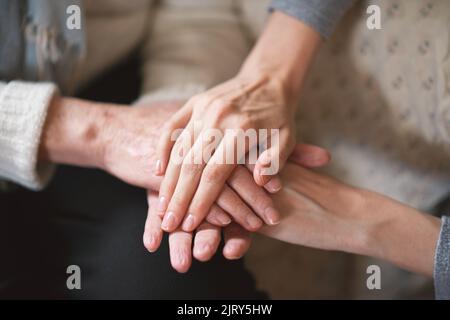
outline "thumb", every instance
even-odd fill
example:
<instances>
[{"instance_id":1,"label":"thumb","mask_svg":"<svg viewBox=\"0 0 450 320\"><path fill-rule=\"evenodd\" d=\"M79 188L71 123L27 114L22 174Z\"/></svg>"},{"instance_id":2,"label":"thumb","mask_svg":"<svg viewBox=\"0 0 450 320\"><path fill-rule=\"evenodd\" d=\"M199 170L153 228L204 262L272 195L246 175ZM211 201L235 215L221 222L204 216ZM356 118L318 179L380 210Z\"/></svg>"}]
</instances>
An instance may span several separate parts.
<instances>
[{"instance_id":1,"label":"thumb","mask_svg":"<svg viewBox=\"0 0 450 320\"><path fill-rule=\"evenodd\" d=\"M256 162L253 174L255 182L260 186L264 186L271 180L273 176L279 173L284 166L295 145L295 141L289 130L282 130L278 137L271 136L271 147L261 153Z\"/></svg>"}]
</instances>

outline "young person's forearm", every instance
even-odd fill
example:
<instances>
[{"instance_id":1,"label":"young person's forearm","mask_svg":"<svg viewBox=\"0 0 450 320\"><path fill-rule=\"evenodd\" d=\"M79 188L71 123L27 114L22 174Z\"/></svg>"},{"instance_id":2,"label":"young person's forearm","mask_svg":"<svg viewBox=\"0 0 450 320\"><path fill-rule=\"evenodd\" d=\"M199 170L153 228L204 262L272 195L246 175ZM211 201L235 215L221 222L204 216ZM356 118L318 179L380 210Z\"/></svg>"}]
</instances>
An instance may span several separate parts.
<instances>
[{"instance_id":1,"label":"young person's forearm","mask_svg":"<svg viewBox=\"0 0 450 320\"><path fill-rule=\"evenodd\" d=\"M372 221L367 223L367 241L362 249L360 253L386 260L400 267L410 271L428 276L433 276L435 250L439 235L441 222L438 218L422 213L412 208L372 192L367 202L367 210L373 212L373 217Z\"/></svg>"},{"instance_id":2,"label":"young person's forearm","mask_svg":"<svg viewBox=\"0 0 450 320\"><path fill-rule=\"evenodd\" d=\"M404 269L429 276L433 275L436 249L441 228L441 222L438 218L422 213L411 207L377 193L347 185L331 177L289 163L282 173L283 189L273 196L275 203L284 214L278 226L262 228L260 231L271 237L288 242L320 249L341 251L373 257L388 261Z\"/></svg>"},{"instance_id":3,"label":"young person's forearm","mask_svg":"<svg viewBox=\"0 0 450 320\"><path fill-rule=\"evenodd\" d=\"M255 46L243 65L240 74L246 76L267 76L280 81L292 101L297 101L303 81L307 72L322 41L320 34L313 29L302 22L281 12L274 12L269 19L266 27Z\"/></svg>"}]
</instances>

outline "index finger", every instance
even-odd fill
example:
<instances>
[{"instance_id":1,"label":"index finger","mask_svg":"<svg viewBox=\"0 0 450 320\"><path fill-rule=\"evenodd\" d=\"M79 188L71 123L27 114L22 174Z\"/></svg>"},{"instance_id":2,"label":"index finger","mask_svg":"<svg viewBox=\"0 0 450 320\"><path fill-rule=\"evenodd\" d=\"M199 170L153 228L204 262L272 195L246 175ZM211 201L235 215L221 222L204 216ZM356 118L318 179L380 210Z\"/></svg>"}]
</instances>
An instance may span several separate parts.
<instances>
[{"instance_id":1,"label":"index finger","mask_svg":"<svg viewBox=\"0 0 450 320\"><path fill-rule=\"evenodd\" d=\"M186 231L193 231L203 221L207 213L212 205L218 197L227 180L236 166L236 161L233 159L227 159L227 153L230 150L234 150L235 144L234 136L229 135L225 135L224 139L222 140L217 149L204 169L199 182L198 187L193 197L188 210L189 213L182 224L182 229Z\"/></svg>"}]
</instances>

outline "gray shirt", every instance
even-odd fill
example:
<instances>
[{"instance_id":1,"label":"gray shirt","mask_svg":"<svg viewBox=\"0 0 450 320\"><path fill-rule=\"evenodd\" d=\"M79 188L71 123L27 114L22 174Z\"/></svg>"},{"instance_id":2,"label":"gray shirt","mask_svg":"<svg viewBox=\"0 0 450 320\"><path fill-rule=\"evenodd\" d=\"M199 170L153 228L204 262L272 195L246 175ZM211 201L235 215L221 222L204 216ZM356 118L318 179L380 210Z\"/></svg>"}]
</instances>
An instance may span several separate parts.
<instances>
[{"instance_id":1,"label":"gray shirt","mask_svg":"<svg viewBox=\"0 0 450 320\"><path fill-rule=\"evenodd\" d=\"M439 238L436 249L435 258L434 275L435 293L436 299L441 299L450 300L450 218L446 216L443 216L441 230Z\"/></svg>"},{"instance_id":2,"label":"gray shirt","mask_svg":"<svg viewBox=\"0 0 450 320\"><path fill-rule=\"evenodd\" d=\"M326 38L330 36L335 26L345 13L353 4L356 0L273 0L269 8L270 11L278 10L300 20L313 28ZM436 299L450 299L450 218L445 216L442 219L441 229L435 253L434 270L434 275L435 293Z\"/></svg>"},{"instance_id":3,"label":"gray shirt","mask_svg":"<svg viewBox=\"0 0 450 320\"><path fill-rule=\"evenodd\" d=\"M270 11L278 10L298 19L317 30L323 37L328 38L331 34L335 26L341 18L353 4L356 0L273 0L270 6Z\"/></svg>"}]
</instances>

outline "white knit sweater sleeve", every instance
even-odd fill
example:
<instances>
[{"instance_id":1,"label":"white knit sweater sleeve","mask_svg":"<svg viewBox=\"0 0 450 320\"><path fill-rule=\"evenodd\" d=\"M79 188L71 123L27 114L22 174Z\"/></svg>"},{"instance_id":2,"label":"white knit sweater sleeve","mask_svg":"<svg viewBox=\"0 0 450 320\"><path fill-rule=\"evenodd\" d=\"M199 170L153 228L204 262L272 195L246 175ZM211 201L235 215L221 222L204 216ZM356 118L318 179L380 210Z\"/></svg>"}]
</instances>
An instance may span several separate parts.
<instances>
[{"instance_id":1,"label":"white knit sweater sleeve","mask_svg":"<svg viewBox=\"0 0 450 320\"><path fill-rule=\"evenodd\" d=\"M38 152L41 134L50 102L57 89L55 85L50 83L30 83L18 81L13 81L8 83L0 82L0 179L7 180L34 190L42 189L51 176L54 168L53 164L47 163L38 163Z\"/></svg>"},{"instance_id":2,"label":"white knit sweater sleeve","mask_svg":"<svg viewBox=\"0 0 450 320\"><path fill-rule=\"evenodd\" d=\"M250 45L241 24L239 15L232 0L162 0L154 10L151 28L143 47L143 64L142 68L143 78L142 96L138 104L144 104L164 100L186 100L195 94L199 93L232 77L237 73L241 64L249 52Z\"/></svg>"}]
</instances>

